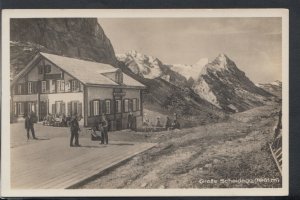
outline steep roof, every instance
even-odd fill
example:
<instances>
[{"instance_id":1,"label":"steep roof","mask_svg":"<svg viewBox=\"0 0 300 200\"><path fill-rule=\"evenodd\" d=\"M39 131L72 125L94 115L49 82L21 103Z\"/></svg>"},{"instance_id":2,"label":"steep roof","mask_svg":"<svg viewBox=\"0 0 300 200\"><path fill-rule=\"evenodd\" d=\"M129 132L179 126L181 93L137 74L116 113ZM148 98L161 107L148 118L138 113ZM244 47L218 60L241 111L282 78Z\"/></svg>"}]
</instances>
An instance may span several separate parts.
<instances>
[{"instance_id":1,"label":"steep roof","mask_svg":"<svg viewBox=\"0 0 300 200\"><path fill-rule=\"evenodd\" d=\"M107 64L90 61L67 57L46 53L40 52L40 55L47 59L47 60L51 62L61 69L80 81L84 84L101 85L105 85L116 86L121 85L116 82L105 76L104 73L115 72L121 69L119 69ZM144 85L132 78L123 73L123 82L122 86L135 87L145 87ZM15 78L19 78L22 72L26 73L31 66L33 62L31 61L21 73ZM34 58L37 59L37 57Z\"/></svg>"},{"instance_id":2,"label":"steep roof","mask_svg":"<svg viewBox=\"0 0 300 200\"><path fill-rule=\"evenodd\" d=\"M107 64L100 63L83 60L68 57L60 56L52 54L44 53L40 53L41 55L63 70L71 75L80 81L85 84L93 84L114 85L118 85L118 84L105 76L100 73L109 72L114 72L118 70L118 69Z\"/></svg>"}]
</instances>

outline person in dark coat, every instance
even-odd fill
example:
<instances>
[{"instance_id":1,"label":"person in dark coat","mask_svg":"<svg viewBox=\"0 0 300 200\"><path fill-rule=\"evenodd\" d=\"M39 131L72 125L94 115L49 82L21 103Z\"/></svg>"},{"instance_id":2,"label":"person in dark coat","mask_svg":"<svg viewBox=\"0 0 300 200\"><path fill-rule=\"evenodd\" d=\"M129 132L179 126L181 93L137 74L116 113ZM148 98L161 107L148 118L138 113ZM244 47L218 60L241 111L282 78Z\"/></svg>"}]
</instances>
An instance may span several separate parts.
<instances>
[{"instance_id":1,"label":"person in dark coat","mask_svg":"<svg viewBox=\"0 0 300 200\"><path fill-rule=\"evenodd\" d=\"M104 143L108 144L108 122L105 115L103 114L100 121L102 131L101 132L102 135L101 140L102 138L101 143L101 144L105 144Z\"/></svg>"},{"instance_id":2,"label":"person in dark coat","mask_svg":"<svg viewBox=\"0 0 300 200\"><path fill-rule=\"evenodd\" d=\"M180 124L177 119L175 119L172 125L172 127L173 131L175 129L180 129Z\"/></svg>"},{"instance_id":3,"label":"person in dark coat","mask_svg":"<svg viewBox=\"0 0 300 200\"><path fill-rule=\"evenodd\" d=\"M78 133L80 130L78 122L78 119L76 115L71 119L70 124L71 137L70 140L70 146L72 147L74 146L73 143L74 137L75 139L75 146L77 146L77 147L80 146L79 141L79 133Z\"/></svg>"},{"instance_id":4,"label":"person in dark coat","mask_svg":"<svg viewBox=\"0 0 300 200\"><path fill-rule=\"evenodd\" d=\"M167 117L166 122L166 126L165 124L166 130L170 130L172 127L172 123L169 117Z\"/></svg>"},{"instance_id":5,"label":"person in dark coat","mask_svg":"<svg viewBox=\"0 0 300 200\"><path fill-rule=\"evenodd\" d=\"M128 126L127 127L132 130L133 130L133 125L134 117L132 112L130 112L128 116Z\"/></svg>"},{"instance_id":6,"label":"person in dark coat","mask_svg":"<svg viewBox=\"0 0 300 200\"><path fill-rule=\"evenodd\" d=\"M34 126L34 116L29 113L28 113L25 118L25 128L27 132L27 137L28 141L30 137L29 134L29 132L30 130L33 138L34 139L36 140L37 139L35 135Z\"/></svg>"}]
</instances>

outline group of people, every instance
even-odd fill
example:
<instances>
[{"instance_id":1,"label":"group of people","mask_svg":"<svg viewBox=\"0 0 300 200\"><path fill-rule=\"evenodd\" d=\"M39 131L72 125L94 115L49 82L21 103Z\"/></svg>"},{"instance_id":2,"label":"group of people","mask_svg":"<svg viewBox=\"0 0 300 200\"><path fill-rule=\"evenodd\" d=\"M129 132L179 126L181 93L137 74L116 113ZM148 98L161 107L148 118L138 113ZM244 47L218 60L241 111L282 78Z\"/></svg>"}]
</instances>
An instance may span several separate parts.
<instances>
[{"instance_id":1,"label":"group of people","mask_svg":"<svg viewBox=\"0 0 300 200\"><path fill-rule=\"evenodd\" d=\"M105 115L103 114L98 122L97 120L96 123L93 129L96 134L98 133L100 134L96 136L99 136L101 139L101 143L99 144L108 144L108 122Z\"/></svg>"},{"instance_id":2,"label":"group of people","mask_svg":"<svg viewBox=\"0 0 300 200\"><path fill-rule=\"evenodd\" d=\"M96 121L96 123L93 129L94 129L95 133L100 133L101 141L100 145L101 144L108 144L108 122L105 115L104 114L100 117L102 118L98 121ZM70 126L71 135L70 140L70 147L74 147L72 146L78 147L82 145L79 144L79 132L81 132L78 121L81 119L76 115L72 117L69 124ZM75 138L75 144L73 145L73 142Z\"/></svg>"},{"instance_id":3,"label":"group of people","mask_svg":"<svg viewBox=\"0 0 300 200\"><path fill-rule=\"evenodd\" d=\"M58 124L58 125L62 127L66 127L69 126L69 122L71 121L71 117L70 115L66 116L65 114L60 115L50 114L46 116L45 115L43 122L44 126L45 125L55 126L57 122Z\"/></svg>"},{"instance_id":4,"label":"group of people","mask_svg":"<svg viewBox=\"0 0 300 200\"><path fill-rule=\"evenodd\" d=\"M166 120L166 124L165 126L166 130L169 130L180 129L180 124L176 118L172 121L171 120L168 116Z\"/></svg>"},{"instance_id":5,"label":"group of people","mask_svg":"<svg viewBox=\"0 0 300 200\"><path fill-rule=\"evenodd\" d=\"M174 120L170 120L172 119L169 117L166 118L166 121L165 126L162 123L159 116L157 118L155 126L154 126L146 116L144 116L144 119L143 126L148 127L152 126L155 127L165 127L165 129L168 130L180 129L180 124L178 120L177 121L177 116L174 114L175 115Z\"/></svg>"}]
</instances>

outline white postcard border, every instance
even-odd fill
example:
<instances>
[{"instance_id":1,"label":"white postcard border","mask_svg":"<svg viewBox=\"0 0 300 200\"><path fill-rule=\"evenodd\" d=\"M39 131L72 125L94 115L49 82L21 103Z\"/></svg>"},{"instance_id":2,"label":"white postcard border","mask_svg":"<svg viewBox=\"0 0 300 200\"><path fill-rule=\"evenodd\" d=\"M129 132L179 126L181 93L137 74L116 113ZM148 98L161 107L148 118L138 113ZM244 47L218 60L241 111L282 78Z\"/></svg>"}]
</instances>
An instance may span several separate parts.
<instances>
[{"instance_id":1,"label":"white postcard border","mask_svg":"<svg viewBox=\"0 0 300 200\"><path fill-rule=\"evenodd\" d=\"M288 137L289 131L289 65L288 61L289 55L289 28L288 9L163 9L133 9L86 9L82 10L74 9L59 9L55 10L51 9L13 9L9 10L2 10L2 113L1 120L2 118L1 137L2 137L1 154L2 159L1 166L1 195L7 197L30 197L43 196L47 197L54 196L151 196L276 196L288 195L289 178L288 176L289 172L288 168L289 164L289 139ZM283 109L282 113L283 137L283 159L282 182L282 188L254 188L198 189L87 189L61 189L57 190L49 189L22 190L10 189L10 124L9 120L10 106L10 81L9 77L10 71L10 67L9 22L10 18L60 18L64 17L69 18L73 17L114 18L174 18L178 17L182 18L197 17L282 17L282 76L283 98L282 103Z\"/></svg>"}]
</instances>

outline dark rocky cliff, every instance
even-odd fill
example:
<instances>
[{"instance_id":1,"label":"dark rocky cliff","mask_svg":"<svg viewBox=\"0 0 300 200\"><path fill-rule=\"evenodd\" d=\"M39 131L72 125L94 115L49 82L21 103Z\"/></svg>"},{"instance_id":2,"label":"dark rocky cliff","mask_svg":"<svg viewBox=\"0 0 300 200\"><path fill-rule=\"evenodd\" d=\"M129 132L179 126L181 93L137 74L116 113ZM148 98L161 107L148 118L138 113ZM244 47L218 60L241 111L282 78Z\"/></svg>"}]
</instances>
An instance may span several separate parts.
<instances>
[{"instance_id":1,"label":"dark rocky cliff","mask_svg":"<svg viewBox=\"0 0 300 200\"><path fill-rule=\"evenodd\" d=\"M95 18L57 18L41 19L38 18L34 19L12 19L10 24L11 28L10 40L11 60L11 77L14 77L19 71L23 69L30 60L40 51L84 59L86 59L116 65L116 60L114 50L109 40Z\"/></svg>"}]
</instances>

